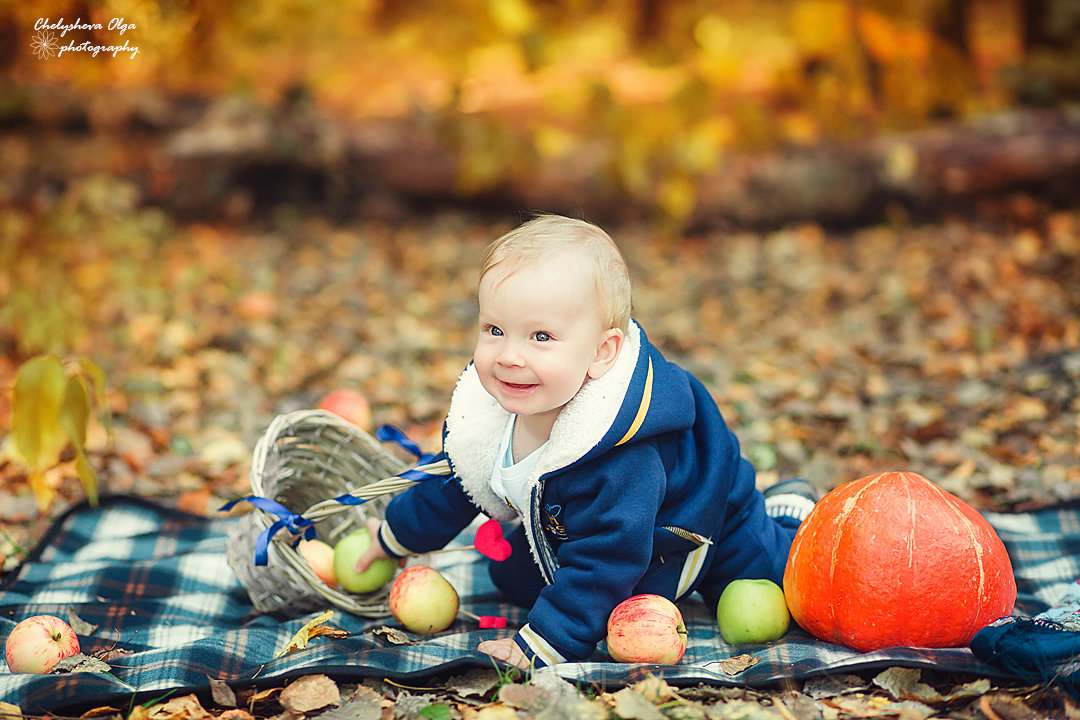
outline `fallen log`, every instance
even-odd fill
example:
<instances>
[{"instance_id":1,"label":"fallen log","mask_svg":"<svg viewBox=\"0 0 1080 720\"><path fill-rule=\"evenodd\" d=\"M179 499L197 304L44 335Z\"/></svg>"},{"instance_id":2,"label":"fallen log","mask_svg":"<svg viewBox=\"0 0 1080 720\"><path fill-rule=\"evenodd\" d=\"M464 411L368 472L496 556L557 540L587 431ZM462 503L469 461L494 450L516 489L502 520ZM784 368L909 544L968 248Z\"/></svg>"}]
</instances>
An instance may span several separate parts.
<instances>
[{"instance_id":1,"label":"fallen log","mask_svg":"<svg viewBox=\"0 0 1080 720\"><path fill-rule=\"evenodd\" d=\"M281 204L340 217L380 215L392 219L442 203L509 211L533 210L582 215L605 221L655 214L651 198L621 195L604 172L612 149L598 146L552 162L537 164L476 194L462 189L462 165L458 151L434 123L415 118L345 121L319 114L309 106L278 109L230 99L197 102L189 98L157 98L127 105L136 111L111 113L108 127L95 127L91 116L83 126L66 118L64 127L47 128L39 122L13 132L24 134L26 162L7 168L14 198L32 198L90 172L115 172L115 157L125 156L123 174L140 188L145 202L165 207L183 216L246 218ZM1005 113L866 140L788 147L765 153L730 154L719 169L697 179L697 202L687 221L697 227L734 226L765 228L806 221L851 224L879 221L891 207L930 217L995 194L1027 190L1069 200L1080 195L1080 109L1062 109ZM94 151L41 152L41 143L55 142L58 132L67 147L83 139ZM101 151L111 140L114 151Z\"/></svg>"}]
</instances>

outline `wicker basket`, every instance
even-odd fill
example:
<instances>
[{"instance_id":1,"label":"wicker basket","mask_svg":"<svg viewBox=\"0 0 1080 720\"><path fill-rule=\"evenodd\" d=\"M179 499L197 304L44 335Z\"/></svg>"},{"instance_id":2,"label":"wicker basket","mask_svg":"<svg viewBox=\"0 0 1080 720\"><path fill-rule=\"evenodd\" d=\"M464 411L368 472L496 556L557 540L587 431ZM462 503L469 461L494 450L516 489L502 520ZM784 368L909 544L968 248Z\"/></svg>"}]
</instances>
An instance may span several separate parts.
<instances>
[{"instance_id":1,"label":"wicker basket","mask_svg":"<svg viewBox=\"0 0 1080 720\"><path fill-rule=\"evenodd\" d=\"M333 414L319 410L304 410L278 416L259 439L254 452L250 478L253 496L271 499L314 522L318 536L332 545L351 532L365 526L366 517L382 517L391 494L414 483L397 477L409 467L368 433ZM292 546L298 536L283 527L268 543L266 565L255 565L256 541L280 518L257 507L228 532L227 558L258 611L298 615L331 605L365 617L388 616L387 588L366 595L352 594L329 586L320 580ZM369 500L361 505L345 505L332 499L347 493Z\"/></svg>"}]
</instances>

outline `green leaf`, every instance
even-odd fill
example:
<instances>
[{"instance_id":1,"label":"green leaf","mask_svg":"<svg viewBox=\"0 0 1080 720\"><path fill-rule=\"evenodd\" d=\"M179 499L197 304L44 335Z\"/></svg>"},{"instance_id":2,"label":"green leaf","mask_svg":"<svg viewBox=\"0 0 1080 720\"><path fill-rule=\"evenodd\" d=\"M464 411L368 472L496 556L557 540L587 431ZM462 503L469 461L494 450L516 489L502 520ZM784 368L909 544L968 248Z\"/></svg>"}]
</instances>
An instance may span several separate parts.
<instances>
[{"instance_id":1,"label":"green leaf","mask_svg":"<svg viewBox=\"0 0 1080 720\"><path fill-rule=\"evenodd\" d=\"M67 441L66 433L59 423L65 388L65 375L62 363L57 357L49 355L34 358L22 365L17 373L13 392L12 427L15 449L27 465L32 469L40 470L54 465L58 462L60 453Z\"/></svg>"},{"instance_id":2,"label":"green leaf","mask_svg":"<svg viewBox=\"0 0 1080 720\"><path fill-rule=\"evenodd\" d=\"M449 720L451 714L449 705L438 703L434 703L419 710L419 714L428 720Z\"/></svg>"}]
</instances>

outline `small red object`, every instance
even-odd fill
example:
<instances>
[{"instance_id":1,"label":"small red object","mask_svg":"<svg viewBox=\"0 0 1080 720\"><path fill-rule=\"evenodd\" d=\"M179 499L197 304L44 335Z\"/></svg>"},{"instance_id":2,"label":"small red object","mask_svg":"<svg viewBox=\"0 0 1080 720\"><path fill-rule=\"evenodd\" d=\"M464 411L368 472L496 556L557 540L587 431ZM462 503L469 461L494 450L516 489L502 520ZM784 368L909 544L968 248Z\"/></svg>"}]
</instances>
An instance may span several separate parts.
<instances>
[{"instance_id":1,"label":"small red object","mask_svg":"<svg viewBox=\"0 0 1080 720\"><path fill-rule=\"evenodd\" d=\"M481 616L479 622L479 627L482 629L497 628L505 628L507 624L507 620L505 617L497 616Z\"/></svg>"},{"instance_id":2,"label":"small red object","mask_svg":"<svg viewBox=\"0 0 1080 720\"><path fill-rule=\"evenodd\" d=\"M479 552L487 557L500 562L510 557L511 553L511 546L502 536L501 524L493 518L483 523L477 531L474 540L474 545Z\"/></svg>"}]
</instances>

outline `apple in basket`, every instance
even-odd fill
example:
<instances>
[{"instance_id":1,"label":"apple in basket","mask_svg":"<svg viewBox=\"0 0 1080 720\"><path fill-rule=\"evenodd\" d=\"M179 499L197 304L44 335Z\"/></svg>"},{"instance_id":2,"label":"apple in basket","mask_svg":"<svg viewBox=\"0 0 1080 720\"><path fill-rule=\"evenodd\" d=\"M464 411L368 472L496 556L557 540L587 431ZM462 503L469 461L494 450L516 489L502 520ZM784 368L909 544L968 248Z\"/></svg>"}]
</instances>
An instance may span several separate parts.
<instances>
[{"instance_id":1,"label":"apple in basket","mask_svg":"<svg viewBox=\"0 0 1080 720\"><path fill-rule=\"evenodd\" d=\"M334 587L338 585L338 581L334 566L334 548L327 543L319 539L301 540L296 547L297 552L305 561L316 575L329 586Z\"/></svg>"},{"instance_id":2,"label":"apple in basket","mask_svg":"<svg viewBox=\"0 0 1080 720\"><path fill-rule=\"evenodd\" d=\"M333 569L339 584L346 590L353 593L368 593L380 588L392 579L399 565L391 558L380 558L373 561L367 569L358 573L354 568L357 561L371 545L372 539L367 529L361 528L343 538L335 545L333 553Z\"/></svg>"},{"instance_id":3,"label":"apple in basket","mask_svg":"<svg viewBox=\"0 0 1080 720\"><path fill-rule=\"evenodd\" d=\"M370 404L366 397L358 392L347 389L333 390L325 395L317 405L317 409L325 410L333 413L353 424L367 431L372 425L371 410Z\"/></svg>"},{"instance_id":4,"label":"apple in basket","mask_svg":"<svg viewBox=\"0 0 1080 720\"><path fill-rule=\"evenodd\" d=\"M724 641L730 644L759 643L777 640L787 632L790 622L790 617L783 590L775 583L767 579L743 579L732 580L722 592L717 607L717 619L719 628Z\"/></svg>"},{"instance_id":5,"label":"apple in basket","mask_svg":"<svg viewBox=\"0 0 1080 720\"><path fill-rule=\"evenodd\" d=\"M607 624L607 645L609 654L617 662L639 663L676 664L681 660L686 648L688 635L681 613L675 604L662 596L651 594L640 594L623 601L610 614Z\"/></svg>"},{"instance_id":6,"label":"apple in basket","mask_svg":"<svg viewBox=\"0 0 1080 720\"><path fill-rule=\"evenodd\" d=\"M5 648L5 658L9 670L14 673L26 673L47 674L61 660L80 652L80 645L77 635L67 622L58 617L50 615L36 615L23 620L14 627L6 639Z\"/></svg>"},{"instance_id":7,"label":"apple in basket","mask_svg":"<svg viewBox=\"0 0 1080 720\"><path fill-rule=\"evenodd\" d=\"M415 565L403 570L395 580L391 588L388 601L391 612L395 619L408 630L423 634L430 634L444 630L452 624L459 610L459 598L457 592L441 573L429 566Z\"/></svg>"}]
</instances>

